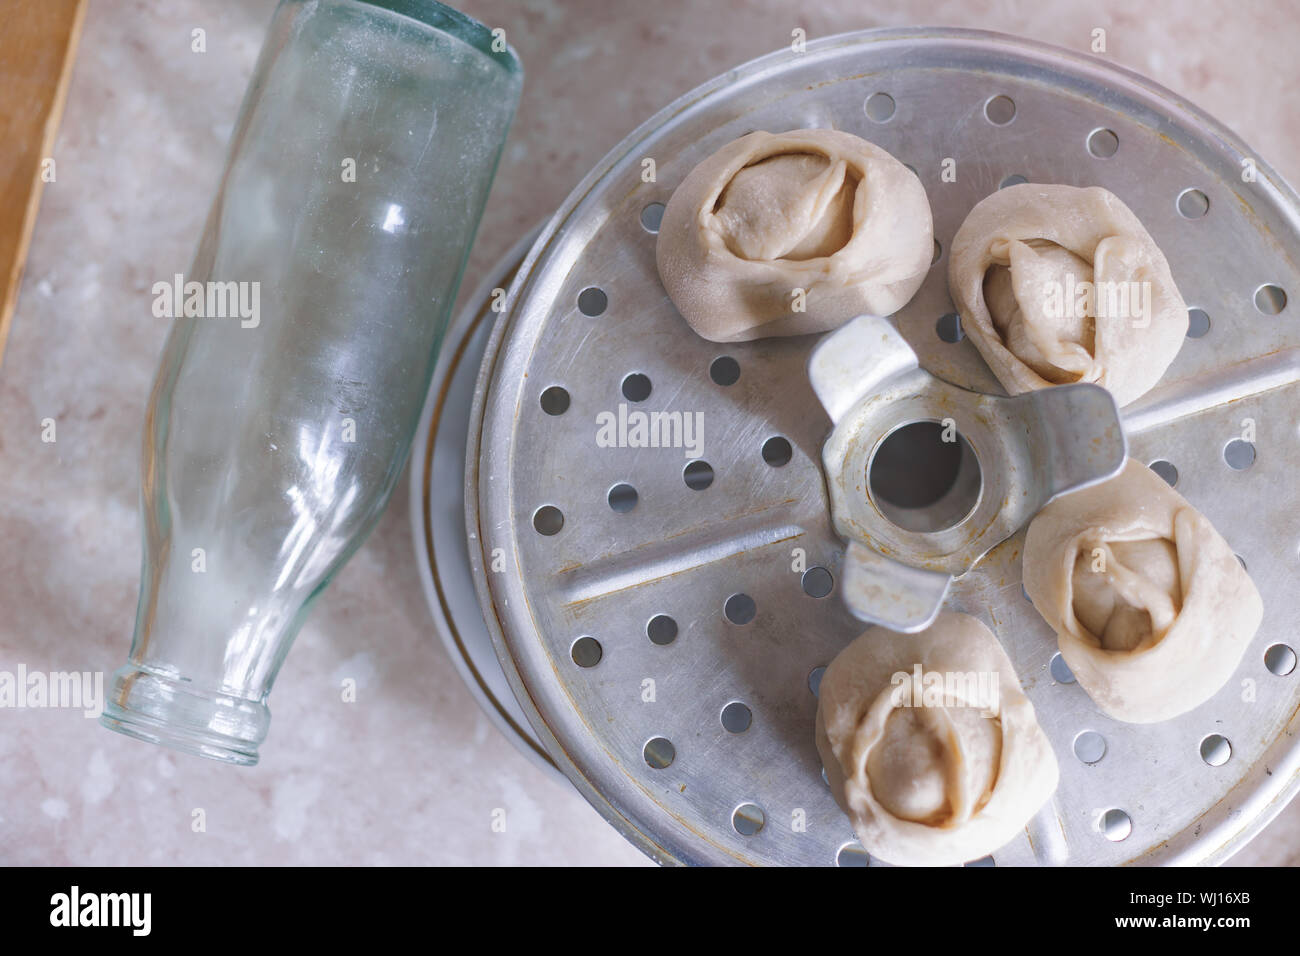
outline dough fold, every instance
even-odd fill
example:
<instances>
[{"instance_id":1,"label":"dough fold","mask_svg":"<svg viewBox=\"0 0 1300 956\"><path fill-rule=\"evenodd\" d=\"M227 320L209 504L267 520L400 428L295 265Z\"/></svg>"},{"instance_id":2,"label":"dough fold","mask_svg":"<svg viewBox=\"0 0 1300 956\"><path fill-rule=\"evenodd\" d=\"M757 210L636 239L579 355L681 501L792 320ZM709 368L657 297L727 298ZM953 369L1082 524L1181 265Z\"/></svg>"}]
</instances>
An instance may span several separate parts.
<instances>
[{"instance_id":1,"label":"dough fold","mask_svg":"<svg viewBox=\"0 0 1300 956\"><path fill-rule=\"evenodd\" d=\"M1035 607L1057 634L1060 651L1080 684L1104 713L1122 722L1147 723L1169 719L1199 706L1223 687L1239 663L1262 618L1262 603L1257 589L1225 540L1200 513L1149 468L1131 458L1116 478L1064 496L1046 506L1029 524L1024 555L1024 587Z\"/></svg>"},{"instance_id":2,"label":"dough fold","mask_svg":"<svg viewBox=\"0 0 1300 956\"><path fill-rule=\"evenodd\" d=\"M820 684L816 742L835 799L848 816L862 844L873 856L895 865L957 865L990 854L1013 839L1056 789L1059 771L1055 756L1008 658L992 632L975 617L946 611L924 632L904 635L874 626L839 653L827 669Z\"/></svg>"},{"instance_id":3,"label":"dough fold","mask_svg":"<svg viewBox=\"0 0 1300 956\"><path fill-rule=\"evenodd\" d=\"M949 264L949 287L965 331L1010 395L1059 384L1091 382L1108 388L1122 407L1151 389L1175 358L1188 329L1187 310L1164 256L1140 221L1117 196L1102 188L1027 183L1001 189L975 205L954 237Z\"/></svg>"},{"instance_id":4,"label":"dough fold","mask_svg":"<svg viewBox=\"0 0 1300 956\"><path fill-rule=\"evenodd\" d=\"M675 190L662 217L656 248L658 271L671 301L695 331L710 341L727 342L828 331L861 314L890 315L903 306L919 288L930 266L933 252L933 229L929 203L919 179L886 151L849 133L814 128L775 135L759 131L734 140L696 166Z\"/></svg>"}]
</instances>

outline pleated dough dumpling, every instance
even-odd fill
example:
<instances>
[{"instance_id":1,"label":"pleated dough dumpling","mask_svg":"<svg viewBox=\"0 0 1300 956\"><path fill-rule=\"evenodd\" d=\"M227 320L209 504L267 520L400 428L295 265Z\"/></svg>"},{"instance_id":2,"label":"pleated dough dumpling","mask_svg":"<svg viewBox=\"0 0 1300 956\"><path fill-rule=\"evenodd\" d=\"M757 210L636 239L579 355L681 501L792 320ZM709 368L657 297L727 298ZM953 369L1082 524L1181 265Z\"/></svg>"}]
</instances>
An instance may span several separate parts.
<instances>
[{"instance_id":1,"label":"pleated dough dumpling","mask_svg":"<svg viewBox=\"0 0 1300 956\"><path fill-rule=\"evenodd\" d=\"M1035 607L1058 635L1060 651L1080 684L1104 713L1118 720L1143 724L1172 718L1201 704L1226 684L1261 622L1263 606L1257 589L1225 540L1197 510L1151 470L1131 458L1116 478L1064 496L1047 505L1030 523L1024 553L1024 587Z\"/></svg>"},{"instance_id":2,"label":"pleated dough dumpling","mask_svg":"<svg viewBox=\"0 0 1300 956\"><path fill-rule=\"evenodd\" d=\"M996 191L974 207L954 237L949 264L949 287L964 329L1010 395L1058 384L1092 382L1108 388L1122 407L1152 388L1176 356L1188 328L1187 310L1164 256L1139 220L1118 197L1102 188L1025 183Z\"/></svg>"},{"instance_id":3,"label":"pleated dough dumpling","mask_svg":"<svg viewBox=\"0 0 1300 956\"><path fill-rule=\"evenodd\" d=\"M814 129L778 134L753 132L728 144L694 168L673 193L663 215L657 242L657 265L664 287L677 309L698 334L711 341L726 342L827 331L862 313L892 315L915 294L930 267L933 250L932 218L925 191L917 177L884 150L847 132ZM796 301L795 289L805 292L802 301Z\"/></svg>"},{"instance_id":4,"label":"pleated dough dumpling","mask_svg":"<svg viewBox=\"0 0 1300 956\"><path fill-rule=\"evenodd\" d=\"M815 739L834 796L869 854L894 865L956 865L983 857L1011 841L1055 791L1059 775L1055 756L1008 658L992 632L976 618L946 611L928 629L916 634L901 634L874 626L839 653L826 670L820 685Z\"/></svg>"}]
</instances>

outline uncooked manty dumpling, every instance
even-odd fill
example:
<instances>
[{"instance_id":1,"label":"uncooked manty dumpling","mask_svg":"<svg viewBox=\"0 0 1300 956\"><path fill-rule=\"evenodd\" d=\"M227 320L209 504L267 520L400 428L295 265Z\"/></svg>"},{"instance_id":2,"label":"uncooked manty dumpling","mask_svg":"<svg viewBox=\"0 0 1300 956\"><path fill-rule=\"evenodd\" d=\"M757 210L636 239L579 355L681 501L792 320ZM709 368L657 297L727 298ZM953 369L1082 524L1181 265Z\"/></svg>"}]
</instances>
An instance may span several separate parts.
<instances>
[{"instance_id":1,"label":"uncooked manty dumpling","mask_svg":"<svg viewBox=\"0 0 1300 956\"><path fill-rule=\"evenodd\" d=\"M1262 604L1257 589L1225 540L1197 510L1149 469L1131 458L1117 478L1065 495L1046 506L1030 523L1024 553L1024 588L1039 612L1058 635L1061 654L1082 686L1104 713L1120 721L1146 723L1169 719L1194 708L1216 693L1231 676L1262 619Z\"/></svg>"},{"instance_id":2,"label":"uncooked manty dumpling","mask_svg":"<svg viewBox=\"0 0 1300 956\"><path fill-rule=\"evenodd\" d=\"M884 150L846 132L812 129L775 135L759 131L731 142L696 166L675 190L664 212L657 242L657 266L668 296L695 331L708 340L723 342L824 332L862 313L892 315L915 294L930 267L933 251L932 219L925 190L916 176Z\"/></svg>"},{"instance_id":3,"label":"uncooked manty dumpling","mask_svg":"<svg viewBox=\"0 0 1300 956\"><path fill-rule=\"evenodd\" d=\"M1008 658L992 632L976 618L946 611L928 629L916 634L900 634L874 626L839 653L826 670L820 685L816 741L835 800L848 815L863 846L875 857L896 865L956 865L982 857L1011 841L1055 790L1059 776L1055 756Z\"/></svg>"},{"instance_id":4,"label":"uncooked manty dumpling","mask_svg":"<svg viewBox=\"0 0 1300 956\"><path fill-rule=\"evenodd\" d=\"M1012 395L1057 384L1091 382L1108 388L1122 407L1152 388L1176 356L1188 328L1187 308L1176 287L1166 259L1140 221L1119 198L1104 189L1026 183L999 190L975 205L953 239L948 282L965 330L1005 389Z\"/></svg>"}]
</instances>

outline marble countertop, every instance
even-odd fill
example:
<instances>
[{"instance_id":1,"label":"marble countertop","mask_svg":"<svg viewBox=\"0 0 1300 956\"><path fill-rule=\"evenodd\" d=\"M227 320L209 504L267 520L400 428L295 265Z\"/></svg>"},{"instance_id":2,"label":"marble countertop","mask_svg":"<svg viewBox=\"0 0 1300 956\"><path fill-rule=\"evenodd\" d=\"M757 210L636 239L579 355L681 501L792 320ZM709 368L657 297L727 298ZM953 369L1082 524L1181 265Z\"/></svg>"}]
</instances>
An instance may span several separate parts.
<instances>
[{"instance_id":1,"label":"marble countertop","mask_svg":"<svg viewBox=\"0 0 1300 956\"><path fill-rule=\"evenodd\" d=\"M56 152L58 180L46 187L0 380L0 669L113 671L125 661L137 593L140 550L137 512L140 423L168 321L151 317L148 290L155 278L187 270L218 177L236 112L274 5L271 0L91 0ZM571 789L548 778L503 738L478 709L435 636L413 563L404 481L377 530L319 600L275 687L272 728L258 767L240 770L111 735L75 710L0 709L0 864L647 864ZM787 44L795 26L812 38L852 29L925 22L999 30L1085 51L1095 27L1107 29L1109 58L1174 89L1231 126L1292 183L1300 183L1300 113L1293 108L1300 72L1293 45L1300 14L1293 3L1162 0L1137 7L1125 2L896 2L866 5L857 0L641 3L634 0L462 0L466 12L507 32L527 67L527 86L470 263L467 287L528 228L553 210L589 167L639 122L678 95L728 67ZM1300 864L1300 800L1234 859L1234 863ZM357 703L343 705L337 688L346 676L358 681ZM190 31L206 29L207 53L190 52ZM41 442L41 421L57 421L57 442ZM507 810L505 833L491 826L497 808Z\"/></svg>"}]
</instances>

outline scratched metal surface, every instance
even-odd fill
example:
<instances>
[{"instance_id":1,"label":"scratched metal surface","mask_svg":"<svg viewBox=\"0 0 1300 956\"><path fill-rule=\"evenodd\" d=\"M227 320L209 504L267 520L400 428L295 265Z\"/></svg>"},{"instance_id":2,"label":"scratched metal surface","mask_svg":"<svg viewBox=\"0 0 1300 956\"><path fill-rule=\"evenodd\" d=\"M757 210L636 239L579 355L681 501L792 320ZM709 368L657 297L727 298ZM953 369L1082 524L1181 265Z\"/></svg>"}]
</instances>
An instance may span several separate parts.
<instances>
[{"instance_id":1,"label":"scratched metal surface","mask_svg":"<svg viewBox=\"0 0 1300 956\"><path fill-rule=\"evenodd\" d=\"M823 783L812 736L816 702L808 677L860 631L834 589L825 599L806 596L792 567L793 548L838 579L845 546L830 530L819 457L830 426L805 378L812 337L718 346L696 337L675 312L656 277L653 234L640 221L646 205L663 202L692 165L746 130L829 126L861 134L913 166L927 188L943 253L897 323L926 369L958 385L1000 392L969 342L942 342L934 324L952 308L946 289L946 245L969 209L1008 177L1111 188L1133 208L1165 251L1187 303L1210 314L1210 333L1187 341L1160 386L1124 413L1133 455L1178 468L1177 488L1215 523L1246 562L1265 600L1265 621L1233 678L1215 698L1180 719L1153 726L1126 726L1101 716L1077 684L1055 682L1050 667L1056 640L1020 591L1021 531L956 583L946 605L984 619L1004 644L1054 746L1063 772L1056 796L1021 837L992 855L998 864L1218 863L1268 819L1297 788L1299 673L1276 677L1263 664L1269 645L1296 642L1297 488L1300 324L1295 301L1276 316L1257 312L1251 296L1265 282L1300 296L1300 215L1294 194L1256 156L1257 182L1242 182L1241 160L1252 155L1231 133L1171 94L1133 75L1069 52L984 32L893 30L839 36L754 61L692 92L647 122L612 152L566 201L527 257L486 352L470 427L467 515L480 602L512 687L542 740L573 783L623 833L662 862L832 865L854 836ZM716 477L704 491L685 486L683 449L597 447L597 416L622 404L645 411L704 412L704 455ZM1226 466L1222 449L1253 419L1257 460L1242 472ZM1075 758L1072 741L1086 729L1105 736L1106 756L1090 766ZM1230 739L1232 759L1212 768L1199 757L1199 741L1212 732ZM1191 221L1177 213L1177 195L1197 187L1209 198L1209 214ZM723 603L736 592L752 596L758 613L747 625L728 622ZM1133 823L1127 840L1107 840L1098 822L1109 809L1122 809ZM766 825L748 837L733 828L733 810L746 803L761 808ZM1085 140L1099 126L1118 135L1119 150L1107 160L1090 155ZM657 736L671 740L676 756L665 769L648 767L642 748ZM999 94L1016 102L1015 120L998 127L985 118L984 103ZM646 623L657 614L674 618L679 635L663 647L647 639ZM877 91L894 97L896 112L885 124L868 120L863 103ZM603 656L592 668L575 665L570 647L584 635L599 640ZM749 730L729 734L718 715L733 700L752 710ZM626 402L619 385L629 372L649 376L653 391L639 404ZM789 439L793 458L780 468L766 464L760 449L772 435ZM625 481L639 493L635 509L617 514L605 500L609 488ZM564 512L563 529L549 537L534 530L533 514L547 504ZM739 363L740 380L724 388L710 380L710 363L721 355ZM562 416L543 413L539 396L552 385L564 387L571 401ZM580 291L603 289L608 307L595 317L578 310ZM945 157L957 160L956 183L939 179ZM656 160L656 182L642 181L644 158Z\"/></svg>"},{"instance_id":2,"label":"scratched metal surface","mask_svg":"<svg viewBox=\"0 0 1300 956\"><path fill-rule=\"evenodd\" d=\"M508 285L540 230L540 225L524 235L480 282L448 328L423 411L409 475L409 510L416 565L436 632L467 688L491 721L529 760L554 779L564 779L537 739L505 678L476 598L465 537L463 477L465 473L468 420L478 372L491 331L495 290Z\"/></svg>"}]
</instances>

